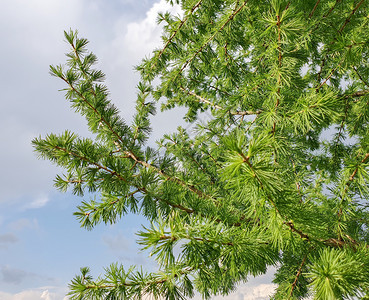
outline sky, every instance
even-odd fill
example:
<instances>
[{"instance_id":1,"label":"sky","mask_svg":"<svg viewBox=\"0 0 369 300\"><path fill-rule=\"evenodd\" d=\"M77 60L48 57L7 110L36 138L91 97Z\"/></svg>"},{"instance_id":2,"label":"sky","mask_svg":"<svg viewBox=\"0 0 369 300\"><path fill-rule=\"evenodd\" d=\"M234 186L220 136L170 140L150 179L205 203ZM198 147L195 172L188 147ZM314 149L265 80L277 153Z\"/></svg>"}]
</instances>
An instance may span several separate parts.
<instances>
[{"instance_id":1,"label":"sky","mask_svg":"<svg viewBox=\"0 0 369 300\"><path fill-rule=\"evenodd\" d=\"M103 268L114 262L122 263L126 266L138 265L150 270L155 270L155 263L135 243L135 233L145 221L141 216L129 215L112 226L99 225L92 231L83 230L73 215L76 207L83 198L59 192L53 187L53 179L63 171L48 161L39 160L33 150L31 144L32 139L50 133L61 133L67 129L83 136L90 136L83 117L73 112L60 90L64 87L62 83L48 74L49 64L63 64L68 47L63 36L63 30L77 29L80 35L89 39L89 50L93 51L99 59L98 67L107 75L106 84L109 88L112 101L119 109L124 119L129 123L132 119L135 103L135 88L140 78L133 68L143 57L149 56L152 50L161 45L160 28L156 23L157 12L169 10L169 5L163 0L0 0L1 7L0 14L0 104L0 167L0 300L65 300L69 282L79 271L80 267L89 266L96 277L103 272ZM269 273L239 286L235 292L225 297L215 296L213 300L266 300L276 286L271 283L271 271ZM154 138L158 138L165 132L175 131L183 112L178 109L173 112L160 113L153 118ZM177 8L171 8L174 13L181 13Z\"/></svg>"}]
</instances>

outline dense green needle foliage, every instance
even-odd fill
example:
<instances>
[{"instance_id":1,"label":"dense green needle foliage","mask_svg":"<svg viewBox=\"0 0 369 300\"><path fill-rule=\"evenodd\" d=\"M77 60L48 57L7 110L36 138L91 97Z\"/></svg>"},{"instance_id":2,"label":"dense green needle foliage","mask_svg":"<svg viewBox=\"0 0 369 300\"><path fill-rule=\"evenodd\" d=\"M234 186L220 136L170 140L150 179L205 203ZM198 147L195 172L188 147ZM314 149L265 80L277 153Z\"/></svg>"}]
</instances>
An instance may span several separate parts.
<instances>
[{"instance_id":1,"label":"dense green needle foliage","mask_svg":"<svg viewBox=\"0 0 369 300\"><path fill-rule=\"evenodd\" d=\"M83 138L68 131L60 135L52 134L32 141L39 155L65 168L67 174L56 177L55 186L63 191L71 188L78 196L87 191L100 195L99 200L83 201L75 214L84 228L91 229L100 223L116 223L129 212L144 215L152 224L138 233L141 247L149 250L161 269L156 273L148 273L136 267L126 269L116 264L111 265L99 279L93 279L86 267L70 284L71 299L140 299L149 296L167 299L189 299L198 291L205 299L217 294L228 294L251 276L263 274L271 265L277 268L274 281L278 286L273 299L301 299L310 296L320 299L345 299L355 297L366 297L369 293L369 185L369 1L359 0L195 0L176 0L184 12L181 17L166 13L159 15L158 21L164 24L163 47L157 50L138 67L142 79L138 86L136 113L132 124L126 124L110 101L102 72L94 69L96 57L86 49L87 41L72 31L64 33L71 48L66 65L51 66L51 74L65 82L66 97L74 109L86 118L95 140ZM164 110L182 105L188 109L185 119L197 129L194 133L179 127L176 133L163 136L155 149L146 145L150 134L150 118L159 102ZM204 112L212 116L201 122Z\"/></svg>"}]
</instances>

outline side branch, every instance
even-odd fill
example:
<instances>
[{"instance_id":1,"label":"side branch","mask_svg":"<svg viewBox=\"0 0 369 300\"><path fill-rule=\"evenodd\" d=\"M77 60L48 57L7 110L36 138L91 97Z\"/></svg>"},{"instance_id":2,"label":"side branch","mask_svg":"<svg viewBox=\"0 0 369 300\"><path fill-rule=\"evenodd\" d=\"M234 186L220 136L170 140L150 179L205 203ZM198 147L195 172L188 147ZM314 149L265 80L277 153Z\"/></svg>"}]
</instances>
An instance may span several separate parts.
<instances>
[{"instance_id":1,"label":"side branch","mask_svg":"<svg viewBox=\"0 0 369 300\"><path fill-rule=\"evenodd\" d=\"M363 91L359 91L352 94L347 95L343 96L347 99L348 98L357 97L361 97L366 95L369 94L369 90L361 90Z\"/></svg>"},{"instance_id":2,"label":"side branch","mask_svg":"<svg viewBox=\"0 0 369 300\"><path fill-rule=\"evenodd\" d=\"M124 144L124 142L120 135L113 129L109 123L95 107L88 101L86 97L82 96L84 95L78 91L63 75L62 77L60 77L63 81L67 83L70 88L88 105L93 111L96 115L98 115L100 119L116 137L120 142L120 143Z\"/></svg>"},{"instance_id":3,"label":"side branch","mask_svg":"<svg viewBox=\"0 0 369 300\"><path fill-rule=\"evenodd\" d=\"M364 1L365 0L361 0L355 7L351 12L349 16L346 18L345 22L340 29L339 31L340 35L344 29L348 23L349 23L352 16L354 14Z\"/></svg>"},{"instance_id":4,"label":"side branch","mask_svg":"<svg viewBox=\"0 0 369 300\"><path fill-rule=\"evenodd\" d=\"M321 0L317 0L317 1L313 9L310 13L309 15L309 19L312 17L315 11Z\"/></svg>"},{"instance_id":5,"label":"side branch","mask_svg":"<svg viewBox=\"0 0 369 300\"><path fill-rule=\"evenodd\" d=\"M336 0L335 4L331 7L329 11L324 15L323 14L323 18L324 18L328 17L335 8L336 8L337 4L341 2L343 0Z\"/></svg>"},{"instance_id":6,"label":"side branch","mask_svg":"<svg viewBox=\"0 0 369 300\"><path fill-rule=\"evenodd\" d=\"M62 151L89 163L90 164L95 166L101 170L103 170L118 178L126 183L131 185L133 186L139 191L145 194L150 194L147 190L146 188L130 183L128 180L115 171L108 168L90 160L89 159L74 152L69 151L66 149L58 146L54 146L55 148L56 149ZM153 196L156 199L160 201L164 202L170 206L177 208L190 214L195 212L195 211L189 208L187 208L179 204L175 204L171 202L168 200Z\"/></svg>"},{"instance_id":7,"label":"side branch","mask_svg":"<svg viewBox=\"0 0 369 300\"><path fill-rule=\"evenodd\" d=\"M368 87L369 87L369 83L363 79L361 75L359 73L356 67L353 67L354 70L357 75L362 82Z\"/></svg>"},{"instance_id":8,"label":"side branch","mask_svg":"<svg viewBox=\"0 0 369 300\"><path fill-rule=\"evenodd\" d=\"M226 25L239 13L246 4L247 4L248 0L246 0L240 7L231 14L227 20L213 35L209 37L206 41L192 56L192 57L187 60L181 68L176 77L181 74L183 70L187 67L189 63L191 63L196 56L212 41L219 32L223 30Z\"/></svg>"},{"instance_id":9,"label":"side branch","mask_svg":"<svg viewBox=\"0 0 369 300\"><path fill-rule=\"evenodd\" d=\"M224 108L218 105L213 103L209 100L191 91L186 90L182 87L180 87L180 89L188 94L193 96L197 98L200 102L207 104L217 109L224 109ZM261 111L260 110L254 111L240 111L236 110L238 111L230 111L230 114L233 115L238 115L242 116L249 115L257 115L261 113Z\"/></svg>"},{"instance_id":10,"label":"side branch","mask_svg":"<svg viewBox=\"0 0 369 300\"><path fill-rule=\"evenodd\" d=\"M200 197L208 199L215 200L215 199L196 188L192 185L190 185L182 180L176 177L173 177L167 174L163 171L158 168L157 167L150 164L137 158L132 152L126 151L125 154L132 159L137 163L149 169L154 170L154 171L168 180L175 182L184 187L188 189Z\"/></svg>"},{"instance_id":11,"label":"side branch","mask_svg":"<svg viewBox=\"0 0 369 300\"><path fill-rule=\"evenodd\" d=\"M203 0L201 0L193 6L190 12L190 14L185 17L181 22L178 27L172 34L165 44L163 48L164 49L161 49L159 53L156 61L154 65L151 66L150 70L152 70L157 64L157 63L162 55L164 53L168 46L171 42L182 27L193 13L200 5L202 1Z\"/></svg>"},{"instance_id":12,"label":"side branch","mask_svg":"<svg viewBox=\"0 0 369 300\"><path fill-rule=\"evenodd\" d=\"M331 77L336 70L340 67L344 60L344 58L342 58L338 65L334 68L331 71L327 78L316 88L316 92L318 92L318 91Z\"/></svg>"},{"instance_id":13,"label":"side branch","mask_svg":"<svg viewBox=\"0 0 369 300\"><path fill-rule=\"evenodd\" d=\"M349 181L345 184L348 186L350 185L358 171L358 166L354 171L349 178ZM362 159L360 163L362 164L366 162L367 161L369 157L369 153L366 153L365 157Z\"/></svg>"},{"instance_id":14,"label":"side branch","mask_svg":"<svg viewBox=\"0 0 369 300\"><path fill-rule=\"evenodd\" d=\"M289 300L292 297L293 291L297 284L299 276L301 275L303 266L304 266L307 256L307 254L306 254L303 259L300 266L295 278L294 282L293 282L289 296Z\"/></svg>"}]
</instances>

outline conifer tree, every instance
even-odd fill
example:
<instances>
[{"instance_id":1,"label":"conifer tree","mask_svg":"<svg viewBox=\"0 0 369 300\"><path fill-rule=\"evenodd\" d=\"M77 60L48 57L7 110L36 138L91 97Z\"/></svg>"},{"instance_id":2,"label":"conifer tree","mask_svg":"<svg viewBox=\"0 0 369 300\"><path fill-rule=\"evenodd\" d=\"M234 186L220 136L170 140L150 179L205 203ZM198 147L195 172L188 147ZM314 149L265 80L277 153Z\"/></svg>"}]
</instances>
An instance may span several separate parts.
<instances>
[{"instance_id":1,"label":"conifer tree","mask_svg":"<svg viewBox=\"0 0 369 300\"><path fill-rule=\"evenodd\" d=\"M67 174L56 177L55 186L63 192L69 188L77 195L83 195L84 191L98 193L100 200L83 200L74 213L84 228L91 229L101 223L116 223L129 212L145 216L152 224L138 233L140 246L150 250L160 269L155 273L148 273L139 268L112 264L100 278L94 280L86 267L70 283L71 299L140 299L145 296L166 299L190 299L196 290L206 299L217 294L226 295L251 276L263 275L271 265L278 267L273 281L278 285L273 299L301 299L313 295L314 299L344 299L369 295L369 213L368 209L369 151L369 0L176 0L184 12L181 17L167 13L159 14L158 21L164 24L163 45L137 67L142 77L138 89L136 112L132 124L127 124L110 101L102 72L93 68L97 58L87 50L87 40L79 37L75 31L64 32L71 49L65 65L50 66L51 74L65 82L66 97L76 111L85 117L94 139L83 138L68 131L34 139L33 144L37 153L65 169ZM187 108L186 121L192 122L196 129L194 134L180 127L174 134L163 135L154 149L146 144L150 134L150 119L159 103L164 111L180 105ZM205 111L212 117L201 123L199 116Z\"/></svg>"}]
</instances>

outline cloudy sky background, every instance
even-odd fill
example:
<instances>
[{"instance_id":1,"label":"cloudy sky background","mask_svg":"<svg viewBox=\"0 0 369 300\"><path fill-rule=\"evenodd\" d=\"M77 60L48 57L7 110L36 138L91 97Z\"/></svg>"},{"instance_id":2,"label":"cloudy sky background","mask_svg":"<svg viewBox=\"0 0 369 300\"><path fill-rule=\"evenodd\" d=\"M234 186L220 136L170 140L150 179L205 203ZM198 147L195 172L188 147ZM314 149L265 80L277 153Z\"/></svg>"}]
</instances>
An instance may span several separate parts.
<instances>
[{"instance_id":1,"label":"cloudy sky background","mask_svg":"<svg viewBox=\"0 0 369 300\"><path fill-rule=\"evenodd\" d=\"M82 266L90 266L95 276L103 272L103 268L113 262L120 262L126 266L137 264L153 270L155 265L145 252L139 253L134 234L144 220L140 217L129 215L114 226L99 226L91 232L81 229L72 214L81 199L68 193L62 194L53 188L53 178L62 171L46 161L38 160L31 146L31 139L49 133L60 133L67 129L88 137L88 129L83 118L73 112L59 90L64 87L62 83L48 74L49 65L63 63L68 49L63 36L63 30L79 29L80 35L90 40L89 48L99 57L99 66L107 75L106 84L110 90L113 101L128 122L132 119L135 97L135 87L140 77L132 69L156 47L160 47L160 29L156 24L156 14L169 8L164 0L0 0L0 85L1 89L0 130L1 145L0 150L0 300L62 300L67 292L67 285ZM260 278L253 279L238 288L236 292L226 297L214 297L214 299L257 300L265 299L273 290L270 273ZM153 120L155 137L160 137L162 133L175 130L182 110L157 115Z\"/></svg>"}]
</instances>

